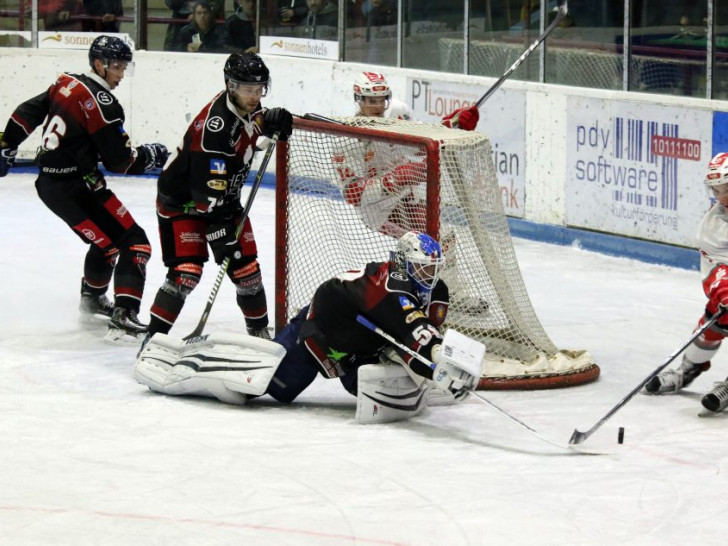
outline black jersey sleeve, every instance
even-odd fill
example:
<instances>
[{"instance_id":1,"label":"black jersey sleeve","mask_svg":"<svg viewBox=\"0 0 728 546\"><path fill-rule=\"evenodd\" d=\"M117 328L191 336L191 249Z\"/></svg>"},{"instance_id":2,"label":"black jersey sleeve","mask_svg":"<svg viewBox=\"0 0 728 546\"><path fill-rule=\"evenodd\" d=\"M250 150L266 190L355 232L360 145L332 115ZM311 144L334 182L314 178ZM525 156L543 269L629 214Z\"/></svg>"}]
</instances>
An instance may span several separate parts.
<instances>
[{"instance_id":1,"label":"black jersey sleeve","mask_svg":"<svg viewBox=\"0 0 728 546\"><path fill-rule=\"evenodd\" d=\"M42 124L48 113L49 107L48 92L46 91L24 102L17 107L11 116L6 125L3 135L3 140L12 148L18 147L33 132L35 128Z\"/></svg>"}]
</instances>

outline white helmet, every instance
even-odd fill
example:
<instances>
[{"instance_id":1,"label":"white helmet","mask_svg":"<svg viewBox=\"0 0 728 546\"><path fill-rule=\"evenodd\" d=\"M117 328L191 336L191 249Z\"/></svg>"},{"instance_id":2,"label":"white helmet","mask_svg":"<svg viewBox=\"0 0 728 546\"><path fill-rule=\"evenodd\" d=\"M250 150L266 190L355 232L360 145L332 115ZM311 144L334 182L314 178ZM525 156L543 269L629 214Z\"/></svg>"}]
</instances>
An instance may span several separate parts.
<instances>
[{"instance_id":1,"label":"white helmet","mask_svg":"<svg viewBox=\"0 0 728 546\"><path fill-rule=\"evenodd\" d=\"M406 233L399 239L396 250L392 254L392 261L401 269L406 272L408 277L414 282L420 295L428 295L437 283L441 269L445 262L440 244L427 234L416 231L411 231Z\"/></svg>"},{"instance_id":2,"label":"white helmet","mask_svg":"<svg viewBox=\"0 0 728 546\"><path fill-rule=\"evenodd\" d=\"M392 94L388 83L384 75L380 73L370 72L361 72L357 77L353 86L355 102L360 102L363 97L382 97L389 101Z\"/></svg>"},{"instance_id":3,"label":"white helmet","mask_svg":"<svg viewBox=\"0 0 728 546\"><path fill-rule=\"evenodd\" d=\"M711 160L708 166L708 171L705 178L704 183L710 188L728 183L728 153L719 153Z\"/></svg>"}]
</instances>

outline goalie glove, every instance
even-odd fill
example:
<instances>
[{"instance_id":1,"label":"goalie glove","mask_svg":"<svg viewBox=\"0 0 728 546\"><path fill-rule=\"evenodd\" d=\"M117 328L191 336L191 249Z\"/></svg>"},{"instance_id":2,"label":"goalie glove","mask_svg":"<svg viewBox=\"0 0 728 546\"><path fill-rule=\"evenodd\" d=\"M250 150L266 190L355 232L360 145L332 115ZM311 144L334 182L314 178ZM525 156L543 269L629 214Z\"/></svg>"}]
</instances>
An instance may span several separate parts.
<instances>
[{"instance_id":1,"label":"goalie glove","mask_svg":"<svg viewBox=\"0 0 728 546\"><path fill-rule=\"evenodd\" d=\"M479 121L479 111L476 105L457 109L443 118L442 123L444 126L452 128L457 128L468 131L471 131L475 129Z\"/></svg>"},{"instance_id":2,"label":"goalie glove","mask_svg":"<svg viewBox=\"0 0 728 546\"><path fill-rule=\"evenodd\" d=\"M17 154L17 148L5 147L0 149L0 177L3 177L7 175L9 170L13 165Z\"/></svg>"}]
</instances>

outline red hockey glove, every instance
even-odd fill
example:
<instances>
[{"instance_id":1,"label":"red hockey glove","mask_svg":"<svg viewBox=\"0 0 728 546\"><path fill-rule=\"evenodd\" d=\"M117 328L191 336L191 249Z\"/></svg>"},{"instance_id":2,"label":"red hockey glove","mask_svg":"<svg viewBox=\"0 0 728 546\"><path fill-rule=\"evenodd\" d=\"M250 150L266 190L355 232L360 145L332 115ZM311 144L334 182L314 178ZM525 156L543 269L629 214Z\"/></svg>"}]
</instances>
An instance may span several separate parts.
<instances>
[{"instance_id":1,"label":"red hockey glove","mask_svg":"<svg viewBox=\"0 0 728 546\"><path fill-rule=\"evenodd\" d=\"M475 129L479 120L479 110L474 104L473 106L456 109L442 120L442 124L451 128L458 128L464 130L471 131Z\"/></svg>"},{"instance_id":2,"label":"red hockey glove","mask_svg":"<svg viewBox=\"0 0 728 546\"><path fill-rule=\"evenodd\" d=\"M343 191L343 197L348 204L355 206L360 206L362 196L368 187L379 182L375 179L369 179L357 178L346 184Z\"/></svg>"},{"instance_id":3,"label":"red hockey glove","mask_svg":"<svg viewBox=\"0 0 728 546\"><path fill-rule=\"evenodd\" d=\"M712 316L718 311L719 307L728 307L728 266L720 265L712 270L710 274L703 282L703 287L705 292L709 299L706 309L706 313ZM717 322L722 326L728 325L728 313Z\"/></svg>"},{"instance_id":4,"label":"red hockey glove","mask_svg":"<svg viewBox=\"0 0 728 546\"><path fill-rule=\"evenodd\" d=\"M426 182L426 167L424 163L420 162L409 162L394 169L383 178L382 182L385 190L391 193L395 193L405 187L420 184Z\"/></svg>"}]
</instances>

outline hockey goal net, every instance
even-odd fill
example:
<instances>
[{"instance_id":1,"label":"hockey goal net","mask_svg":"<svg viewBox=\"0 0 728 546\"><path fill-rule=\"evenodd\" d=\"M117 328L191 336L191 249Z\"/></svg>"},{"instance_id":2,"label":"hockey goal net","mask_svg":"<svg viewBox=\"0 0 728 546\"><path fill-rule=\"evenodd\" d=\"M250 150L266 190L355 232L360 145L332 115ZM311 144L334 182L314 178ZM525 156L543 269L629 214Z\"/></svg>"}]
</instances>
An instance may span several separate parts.
<instances>
[{"instance_id":1,"label":"hockey goal net","mask_svg":"<svg viewBox=\"0 0 728 546\"><path fill-rule=\"evenodd\" d=\"M559 350L545 333L530 302L515 255L487 138L478 133L453 130L437 125L389 119L358 117L336 119L336 123L296 119L293 133L287 143L278 143L276 166L276 324L279 329L308 303L320 283L345 271L359 268L369 261L387 261L400 233L413 228L428 232L441 242L447 262L441 276L450 287L451 301L445 327L451 327L486 344L485 374L479 383L480 389L532 389L571 386L588 382L599 376L599 368L587 351ZM389 191L380 183L389 173Z\"/></svg>"}]
</instances>

